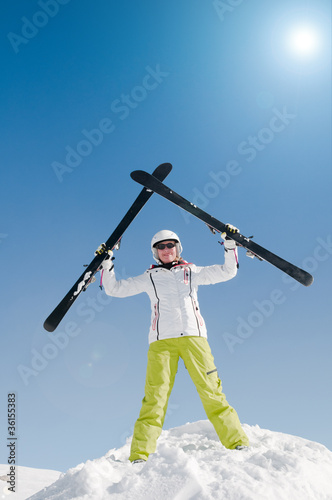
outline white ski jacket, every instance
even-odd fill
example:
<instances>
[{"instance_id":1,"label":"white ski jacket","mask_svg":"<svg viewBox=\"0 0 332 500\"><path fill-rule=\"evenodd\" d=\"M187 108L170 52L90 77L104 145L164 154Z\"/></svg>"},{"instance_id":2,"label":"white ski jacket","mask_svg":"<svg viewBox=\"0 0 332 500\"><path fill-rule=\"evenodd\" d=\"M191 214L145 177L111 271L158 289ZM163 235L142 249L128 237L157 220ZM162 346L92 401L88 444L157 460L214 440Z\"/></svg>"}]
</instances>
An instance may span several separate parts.
<instances>
[{"instance_id":1,"label":"white ski jacket","mask_svg":"<svg viewBox=\"0 0 332 500\"><path fill-rule=\"evenodd\" d=\"M183 336L197 336L208 337L204 320L201 316L197 296L198 285L208 285L226 281L234 277L237 272L237 249L225 251L225 263L221 265L216 265L201 267L182 261L169 270L159 266L152 267L139 276L117 281L113 268L103 273L103 285L107 294L116 297L126 297L146 292L151 300L151 324L149 334L149 343L163 339L175 338Z\"/></svg>"}]
</instances>

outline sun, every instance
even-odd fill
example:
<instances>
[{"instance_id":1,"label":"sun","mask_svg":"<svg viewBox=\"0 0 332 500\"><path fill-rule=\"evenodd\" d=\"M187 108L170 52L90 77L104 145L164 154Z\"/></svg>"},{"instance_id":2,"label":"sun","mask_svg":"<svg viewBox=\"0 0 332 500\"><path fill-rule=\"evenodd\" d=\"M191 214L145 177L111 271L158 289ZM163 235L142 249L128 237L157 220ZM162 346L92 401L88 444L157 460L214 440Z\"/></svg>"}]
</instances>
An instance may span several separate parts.
<instances>
[{"instance_id":1,"label":"sun","mask_svg":"<svg viewBox=\"0 0 332 500\"><path fill-rule=\"evenodd\" d=\"M289 48L293 54L302 57L306 57L313 56L317 52L319 45L319 37L317 31L313 28L309 26L298 26L290 31L288 38L288 44Z\"/></svg>"}]
</instances>

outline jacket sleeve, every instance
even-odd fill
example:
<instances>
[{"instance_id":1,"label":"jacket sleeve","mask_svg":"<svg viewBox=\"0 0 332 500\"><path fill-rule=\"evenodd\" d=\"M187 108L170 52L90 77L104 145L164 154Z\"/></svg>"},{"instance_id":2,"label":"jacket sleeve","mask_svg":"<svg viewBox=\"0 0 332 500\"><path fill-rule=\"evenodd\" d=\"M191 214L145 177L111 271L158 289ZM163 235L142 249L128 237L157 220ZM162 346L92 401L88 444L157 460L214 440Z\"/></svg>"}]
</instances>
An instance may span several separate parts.
<instances>
[{"instance_id":1,"label":"jacket sleeve","mask_svg":"<svg viewBox=\"0 0 332 500\"><path fill-rule=\"evenodd\" d=\"M237 272L237 248L233 250L225 250L225 261L223 265L216 264L211 266L197 267L194 276L195 283L198 287L198 285L207 285L227 281L231 279L236 276Z\"/></svg>"},{"instance_id":2,"label":"jacket sleeve","mask_svg":"<svg viewBox=\"0 0 332 500\"><path fill-rule=\"evenodd\" d=\"M148 275L146 272L139 276L130 278L123 280L116 280L114 268L109 271L105 271L103 275L103 283L106 294L111 296L123 298L142 293L147 291Z\"/></svg>"}]
</instances>

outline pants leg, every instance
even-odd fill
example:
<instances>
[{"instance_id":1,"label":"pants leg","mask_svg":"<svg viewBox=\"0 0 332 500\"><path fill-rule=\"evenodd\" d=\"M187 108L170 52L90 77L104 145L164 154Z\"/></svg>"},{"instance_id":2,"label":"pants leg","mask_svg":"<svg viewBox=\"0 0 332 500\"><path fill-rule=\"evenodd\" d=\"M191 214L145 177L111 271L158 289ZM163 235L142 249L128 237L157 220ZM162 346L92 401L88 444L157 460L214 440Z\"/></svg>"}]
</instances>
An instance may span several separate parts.
<instances>
[{"instance_id":1,"label":"pants leg","mask_svg":"<svg viewBox=\"0 0 332 500\"><path fill-rule=\"evenodd\" d=\"M155 452L157 439L160 435L164 421L167 408L168 401L173 387L178 365L179 354L175 343L171 340L161 340L152 343L149 348L145 388L145 395L143 399L139 417L135 424L129 460L147 459L150 453Z\"/></svg>"},{"instance_id":2,"label":"pants leg","mask_svg":"<svg viewBox=\"0 0 332 500\"><path fill-rule=\"evenodd\" d=\"M200 337L189 337L181 339L185 341L182 346L180 354L195 385L204 407L207 416L213 425L221 442L226 448L233 449L239 445L249 445L249 440L242 427L238 416L235 410L228 403L225 396L222 392L222 388L221 381L218 376L214 361L207 339Z\"/></svg>"}]
</instances>

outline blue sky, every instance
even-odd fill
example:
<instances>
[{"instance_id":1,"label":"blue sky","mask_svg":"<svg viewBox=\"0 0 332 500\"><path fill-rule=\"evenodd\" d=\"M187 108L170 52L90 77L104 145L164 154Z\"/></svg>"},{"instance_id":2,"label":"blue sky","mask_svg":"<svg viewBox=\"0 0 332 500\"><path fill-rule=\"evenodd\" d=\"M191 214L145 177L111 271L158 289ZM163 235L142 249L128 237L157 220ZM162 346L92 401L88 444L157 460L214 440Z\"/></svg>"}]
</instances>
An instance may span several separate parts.
<instances>
[{"instance_id":1,"label":"blue sky","mask_svg":"<svg viewBox=\"0 0 332 500\"><path fill-rule=\"evenodd\" d=\"M7 463L7 393L17 393L17 455L20 465L63 470L120 446L130 436L140 408L144 385L150 308L147 296L118 299L107 298L95 283L77 301L51 338L41 325L93 257L94 248L107 239L141 189L130 179L131 170L142 169L152 172L159 163L170 162L174 167L166 183L223 222L230 222L265 247L312 273L316 280L310 288L301 287L268 264L247 258L241 250L239 275L229 283L200 288L200 305L208 328L209 340L228 400L237 410L242 422L301 436L332 447L330 424L331 350L330 278L332 257L331 201L331 147L330 2L324 0L287 2L239 1L125 2L47 0L6 2L1 19L1 136L2 142L0 251L2 266L1 450L0 463ZM119 277L141 274L152 262L150 239L157 230L168 228L180 234L184 258L201 266L223 262L223 250L204 225L155 195L126 233L114 264ZM207 418L192 383L181 364L170 401L165 428ZM305 27L307 31L297 48L289 37Z\"/></svg>"}]
</instances>

